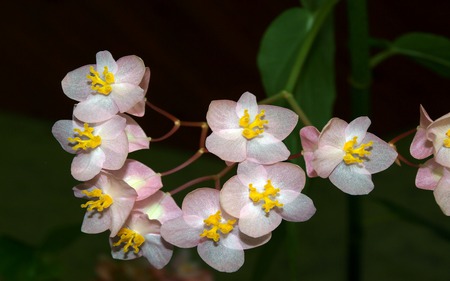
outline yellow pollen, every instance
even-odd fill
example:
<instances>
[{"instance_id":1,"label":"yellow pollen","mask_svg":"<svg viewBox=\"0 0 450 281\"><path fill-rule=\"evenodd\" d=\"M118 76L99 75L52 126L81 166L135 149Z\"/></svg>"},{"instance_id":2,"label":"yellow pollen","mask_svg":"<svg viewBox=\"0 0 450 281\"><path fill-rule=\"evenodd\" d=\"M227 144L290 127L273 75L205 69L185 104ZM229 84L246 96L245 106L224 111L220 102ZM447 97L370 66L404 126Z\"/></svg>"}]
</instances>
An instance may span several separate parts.
<instances>
[{"instance_id":1,"label":"yellow pollen","mask_svg":"<svg viewBox=\"0 0 450 281\"><path fill-rule=\"evenodd\" d=\"M355 148L355 146L357 142L357 138L356 136L351 139L345 143L343 149L346 153L343 158L344 162L347 164L361 163L365 160L363 158L371 154L371 152L366 150L366 149L371 147L373 145L373 141L371 141L365 144L361 144L360 146Z\"/></svg>"},{"instance_id":2,"label":"yellow pollen","mask_svg":"<svg viewBox=\"0 0 450 281\"><path fill-rule=\"evenodd\" d=\"M447 138L443 141L445 147L450 148L450 128L446 133Z\"/></svg>"},{"instance_id":3,"label":"yellow pollen","mask_svg":"<svg viewBox=\"0 0 450 281\"><path fill-rule=\"evenodd\" d=\"M242 135L247 139L251 139L259 135L264 132L264 124L268 124L268 120L261 120L265 113L265 111L261 110L259 114L256 115L254 121L250 123L250 116L247 109L244 110L244 115L240 118L239 123L239 124L243 129Z\"/></svg>"},{"instance_id":4,"label":"yellow pollen","mask_svg":"<svg viewBox=\"0 0 450 281\"><path fill-rule=\"evenodd\" d=\"M200 234L200 237L206 237L213 240L214 242L218 242L220 239L220 234L217 232L219 231L223 234L227 234L231 231L232 231L234 227L233 226L236 222L236 220L229 220L225 223L221 223L222 219L221 215L221 211L217 211L215 214L211 215L206 219L204 221L205 226L208 226L208 227L212 226L208 231L205 227L204 231Z\"/></svg>"},{"instance_id":5,"label":"yellow pollen","mask_svg":"<svg viewBox=\"0 0 450 281\"><path fill-rule=\"evenodd\" d=\"M249 185L249 191L250 189L249 197L253 202L257 203L262 200L264 201L263 207L266 213L268 213L272 208L277 207L281 207L284 205L277 200L274 200L280 190L279 188L276 188L272 185L271 180L267 180L267 184L264 186L264 190L263 193L258 192L251 182Z\"/></svg>"},{"instance_id":6,"label":"yellow pollen","mask_svg":"<svg viewBox=\"0 0 450 281\"><path fill-rule=\"evenodd\" d=\"M126 228L121 228L117 235L120 239L118 242L114 243L113 242L113 246L118 246L124 243L123 250L126 254L129 251L129 247L132 247L134 249L134 253L138 253L140 249L139 248L145 241L144 237L138 233L130 229Z\"/></svg>"},{"instance_id":7,"label":"yellow pollen","mask_svg":"<svg viewBox=\"0 0 450 281\"><path fill-rule=\"evenodd\" d=\"M91 65L90 69L90 73L85 77L90 80L91 80L91 89L94 90L99 93L105 95L109 95L112 90L111 83L112 85L115 81L115 77L112 73L108 71L108 67L106 65L104 68L103 75L104 79L101 78L99 72L97 72Z\"/></svg>"},{"instance_id":8,"label":"yellow pollen","mask_svg":"<svg viewBox=\"0 0 450 281\"><path fill-rule=\"evenodd\" d=\"M82 193L91 198L98 198L98 200L91 200L81 205L81 208L87 208L88 211L91 211L95 209L99 212L101 212L105 209L109 207L113 203L113 199L108 195L107 194L103 194L102 190L96 188L91 191L83 190Z\"/></svg>"},{"instance_id":9,"label":"yellow pollen","mask_svg":"<svg viewBox=\"0 0 450 281\"><path fill-rule=\"evenodd\" d=\"M71 143L77 142L77 144L71 148L74 150L82 149L85 150L89 148L94 148L98 147L101 143L101 137L99 136L93 135L94 128L90 127L89 127L88 123L84 123L84 131L79 130L81 129L75 128L73 131L79 135L79 137L72 138L70 136L67 140Z\"/></svg>"}]
</instances>

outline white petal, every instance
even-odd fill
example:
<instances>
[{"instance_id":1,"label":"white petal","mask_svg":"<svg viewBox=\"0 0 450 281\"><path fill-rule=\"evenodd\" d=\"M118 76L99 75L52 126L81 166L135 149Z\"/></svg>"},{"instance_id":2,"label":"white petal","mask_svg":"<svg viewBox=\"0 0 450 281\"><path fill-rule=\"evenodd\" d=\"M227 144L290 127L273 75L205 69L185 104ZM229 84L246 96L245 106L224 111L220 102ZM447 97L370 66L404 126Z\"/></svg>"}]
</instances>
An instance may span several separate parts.
<instances>
[{"instance_id":1,"label":"white petal","mask_svg":"<svg viewBox=\"0 0 450 281\"><path fill-rule=\"evenodd\" d=\"M223 187L220 192L220 203L225 212L239 219L240 212L243 207L247 204L251 203L249 196L249 190L248 186L243 185L237 176L234 176L224 183Z\"/></svg>"},{"instance_id":2,"label":"white petal","mask_svg":"<svg viewBox=\"0 0 450 281\"><path fill-rule=\"evenodd\" d=\"M344 192L348 194L355 195L359 195L368 194L374 187L373 183L371 179L371 174L363 168L360 167L355 164L348 165L343 162L338 165L334 171L330 174L329 179L333 184Z\"/></svg>"},{"instance_id":3,"label":"white petal","mask_svg":"<svg viewBox=\"0 0 450 281\"><path fill-rule=\"evenodd\" d=\"M313 165L314 169L321 178L327 178L336 167L341 163L343 163L343 159L345 152L341 149L336 148L335 146L323 146L318 149L314 152L314 156Z\"/></svg>"},{"instance_id":4,"label":"white petal","mask_svg":"<svg viewBox=\"0 0 450 281\"><path fill-rule=\"evenodd\" d=\"M214 154L220 158L225 161L234 162L241 162L245 160L247 156L247 149L246 151L247 142L245 138L241 134L241 129L235 130L229 130L230 136L236 138L225 138L226 134L218 133L213 132L212 134L207 137L205 145L208 151Z\"/></svg>"},{"instance_id":5,"label":"white petal","mask_svg":"<svg viewBox=\"0 0 450 281\"><path fill-rule=\"evenodd\" d=\"M229 248L223 245L220 240L218 243L216 243L209 239L198 245L197 251L201 258L210 266L219 271L224 272L235 272L243 265L244 261L244 249L235 249ZM234 236L229 235L228 239L233 239L235 243L239 243L238 238Z\"/></svg>"},{"instance_id":6,"label":"white petal","mask_svg":"<svg viewBox=\"0 0 450 281\"><path fill-rule=\"evenodd\" d=\"M299 194L295 199L295 200L283 205L284 206L275 210L281 215L284 220L296 222L301 222L309 220L315 213L316 209L313 202L310 198L303 194Z\"/></svg>"},{"instance_id":7,"label":"white petal","mask_svg":"<svg viewBox=\"0 0 450 281\"><path fill-rule=\"evenodd\" d=\"M267 165L282 161L286 161L290 154L290 153L285 144L268 133L264 133L262 137L257 137L247 142L247 159L254 162Z\"/></svg>"},{"instance_id":8,"label":"white petal","mask_svg":"<svg viewBox=\"0 0 450 281\"><path fill-rule=\"evenodd\" d=\"M359 117L355 119L351 122L348 125L345 131L346 141L353 139L353 137L357 137L357 142L360 143L365 137L367 130L371 123L370 119L368 117L364 116L363 117Z\"/></svg>"},{"instance_id":9,"label":"white petal","mask_svg":"<svg viewBox=\"0 0 450 281\"><path fill-rule=\"evenodd\" d=\"M260 237L265 235L273 231L281 223L282 219L280 215L273 209L266 213L262 207L263 202L257 204L251 203L246 205L241 211L238 223L239 223L239 230L245 234L251 237Z\"/></svg>"},{"instance_id":10,"label":"white petal","mask_svg":"<svg viewBox=\"0 0 450 281\"><path fill-rule=\"evenodd\" d=\"M233 101L225 100L215 100L210 103L209 108L207 112L206 119L209 126L213 132L228 129L239 129L239 118L236 113L236 107L237 103Z\"/></svg>"},{"instance_id":11,"label":"white petal","mask_svg":"<svg viewBox=\"0 0 450 281\"><path fill-rule=\"evenodd\" d=\"M370 150L371 154L367 156L368 160L363 162L365 168L372 174L377 173L386 169L393 164L398 155L396 151L388 144L371 133L367 133L365 138L362 143L369 143L371 140L373 143Z\"/></svg>"},{"instance_id":12,"label":"white petal","mask_svg":"<svg viewBox=\"0 0 450 281\"><path fill-rule=\"evenodd\" d=\"M265 112L264 119L270 121L264 126L266 132L272 135L276 138L280 140L284 139L292 132L296 125L298 121L298 116L296 113L289 109L282 107L270 105L261 105L258 110L264 110Z\"/></svg>"}]
</instances>

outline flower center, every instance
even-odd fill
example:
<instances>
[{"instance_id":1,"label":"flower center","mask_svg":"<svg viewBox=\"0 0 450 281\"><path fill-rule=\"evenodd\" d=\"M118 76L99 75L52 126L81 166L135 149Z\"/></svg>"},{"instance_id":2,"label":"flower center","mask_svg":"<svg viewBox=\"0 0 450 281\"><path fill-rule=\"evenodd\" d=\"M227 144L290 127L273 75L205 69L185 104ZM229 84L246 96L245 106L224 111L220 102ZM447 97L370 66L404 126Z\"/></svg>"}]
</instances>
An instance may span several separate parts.
<instances>
[{"instance_id":1,"label":"flower center","mask_svg":"<svg viewBox=\"0 0 450 281\"><path fill-rule=\"evenodd\" d=\"M113 246L118 246L124 243L123 250L126 254L129 250L129 247L132 247L134 249L134 253L138 253L140 249L139 248L145 241L144 237L138 233L130 229L126 228L122 228L117 234L117 237L121 238L115 243L113 243Z\"/></svg>"},{"instance_id":2,"label":"flower center","mask_svg":"<svg viewBox=\"0 0 450 281\"><path fill-rule=\"evenodd\" d=\"M214 240L214 242L218 242L220 239L220 234L217 232L219 231L223 234L227 234L231 231L232 231L234 227L233 226L236 222L236 220L229 220L224 223L222 223L221 211L217 211L215 214L211 215L206 219L204 220L205 228L201 234L200 233L200 237L206 237L210 239ZM206 227L211 227L211 228L207 230Z\"/></svg>"},{"instance_id":3,"label":"flower center","mask_svg":"<svg viewBox=\"0 0 450 281\"><path fill-rule=\"evenodd\" d=\"M99 136L93 135L94 128L90 127L87 123L84 123L84 131L79 130L81 129L76 128L75 127L74 132L78 134L80 136L74 138L68 137L68 141L72 143L78 143L71 148L74 150L82 149L85 150L89 148L94 148L98 147L101 143L101 137Z\"/></svg>"},{"instance_id":4,"label":"flower center","mask_svg":"<svg viewBox=\"0 0 450 281\"><path fill-rule=\"evenodd\" d=\"M357 138L356 136L351 139L345 143L343 149L346 153L343 158L344 162L347 164L361 163L363 162L365 157L371 154L371 152L366 150L366 149L370 148L373 144L373 140L365 144L361 144L360 146L356 147L355 146L357 142Z\"/></svg>"},{"instance_id":5,"label":"flower center","mask_svg":"<svg viewBox=\"0 0 450 281\"><path fill-rule=\"evenodd\" d=\"M101 212L105 209L109 207L113 202L113 200L109 195L105 194L103 194L102 190L96 188L91 191L83 190L82 193L91 198L98 198L98 200L91 200L81 205L81 208L87 208L88 211L91 211L95 209L99 212Z\"/></svg>"},{"instance_id":6,"label":"flower center","mask_svg":"<svg viewBox=\"0 0 450 281\"><path fill-rule=\"evenodd\" d=\"M108 71L108 67L106 65L104 68L103 75L104 79L101 78L99 72L97 72L91 65L90 69L90 73L85 77L90 80L91 80L91 89L101 94L106 95L104 96L109 95L112 90L111 83L112 85L115 81L115 77L112 73Z\"/></svg>"},{"instance_id":7,"label":"flower center","mask_svg":"<svg viewBox=\"0 0 450 281\"><path fill-rule=\"evenodd\" d=\"M265 111L261 110L259 114L256 115L254 120L255 121L251 122L250 116L247 109L244 110L244 115L240 118L239 123L239 124L243 129L242 134L245 138L250 139L251 139L259 135L264 132L264 124L268 124L268 120L261 120L265 113Z\"/></svg>"},{"instance_id":8,"label":"flower center","mask_svg":"<svg viewBox=\"0 0 450 281\"><path fill-rule=\"evenodd\" d=\"M446 133L447 138L443 141L443 145L447 148L450 148L450 128Z\"/></svg>"},{"instance_id":9,"label":"flower center","mask_svg":"<svg viewBox=\"0 0 450 281\"><path fill-rule=\"evenodd\" d=\"M276 188L272 185L271 180L267 180L267 184L264 186L264 190L263 193L258 192L251 182L249 185L249 191L250 189L249 197L253 202L257 203L261 201L264 201L263 207L266 213L268 213L272 208L277 207L281 207L284 205L281 203L279 203L279 201L274 199L275 198L280 190L279 188Z\"/></svg>"}]
</instances>

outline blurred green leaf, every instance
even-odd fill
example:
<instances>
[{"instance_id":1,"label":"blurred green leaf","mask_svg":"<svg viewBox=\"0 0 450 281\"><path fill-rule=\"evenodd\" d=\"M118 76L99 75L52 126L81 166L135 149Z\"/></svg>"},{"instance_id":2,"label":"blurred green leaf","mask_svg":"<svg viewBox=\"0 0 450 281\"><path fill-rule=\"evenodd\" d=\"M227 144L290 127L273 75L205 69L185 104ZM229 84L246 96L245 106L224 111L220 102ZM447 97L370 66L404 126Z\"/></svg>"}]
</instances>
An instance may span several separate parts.
<instances>
[{"instance_id":1,"label":"blurred green leaf","mask_svg":"<svg viewBox=\"0 0 450 281\"><path fill-rule=\"evenodd\" d=\"M324 125L332 115L332 109L335 96L334 77L334 40L332 20L327 16L336 1L330 0L316 12L312 13L306 9L298 8L289 9L276 18L267 29L262 40L258 56L258 64L264 86L268 96L272 96L284 90L291 93L314 125L320 127Z\"/></svg>"},{"instance_id":2,"label":"blurred green leaf","mask_svg":"<svg viewBox=\"0 0 450 281\"><path fill-rule=\"evenodd\" d=\"M300 0L301 3L303 7L311 11L315 11L316 10L320 7L321 7L326 0Z\"/></svg>"},{"instance_id":3,"label":"blurred green leaf","mask_svg":"<svg viewBox=\"0 0 450 281\"><path fill-rule=\"evenodd\" d=\"M395 40L393 44L394 51L400 54L412 57L414 60L428 68L445 77L450 77L450 41L448 38L432 34L424 33L410 33L402 36Z\"/></svg>"},{"instance_id":4,"label":"blurred green leaf","mask_svg":"<svg viewBox=\"0 0 450 281\"><path fill-rule=\"evenodd\" d=\"M4 281L15 280L33 280L31 279L35 257L34 252L34 248L14 238L4 235L0 235L0 280Z\"/></svg>"},{"instance_id":5,"label":"blurred green leaf","mask_svg":"<svg viewBox=\"0 0 450 281\"><path fill-rule=\"evenodd\" d=\"M58 228L51 231L47 236L40 247L40 251L44 253L57 253L63 250L73 243L77 239L81 236L81 230L80 232L81 222L80 224L64 226Z\"/></svg>"}]
</instances>

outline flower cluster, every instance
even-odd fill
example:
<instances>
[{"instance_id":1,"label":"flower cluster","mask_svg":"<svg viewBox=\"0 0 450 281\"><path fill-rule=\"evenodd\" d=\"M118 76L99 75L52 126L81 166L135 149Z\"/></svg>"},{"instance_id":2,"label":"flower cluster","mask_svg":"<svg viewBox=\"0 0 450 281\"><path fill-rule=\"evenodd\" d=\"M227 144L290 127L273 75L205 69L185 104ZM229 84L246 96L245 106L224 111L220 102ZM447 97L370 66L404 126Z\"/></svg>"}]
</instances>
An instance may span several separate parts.
<instances>
[{"instance_id":1,"label":"flower cluster","mask_svg":"<svg viewBox=\"0 0 450 281\"><path fill-rule=\"evenodd\" d=\"M296 128L298 117L292 110L272 105L259 105L253 93L245 92L238 101L216 100L211 102L206 117L207 123L212 132L207 138L203 135L204 146L199 150L215 154L229 166L237 164L237 173L216 189L205 187L196 189L185 195L180 209L169 193L163 193L161 175L142 163L128 158L128 154L134 151L149 148L150 139L130 115L143 116L145 112L146 96L151 71L137 56L127 56L115 61L109 51L97 52L96 64L84 66L68 73L62 82L62 89L69 98L79 102L74 108L72 120L59 120L54 125L51 131L64 150L75 155L71 167L72 176L81 183L73 188L75 196L87 200L81 207L87 209L81 228L83 232L92 234L109 231L112 256L117 259L132 259L143 256L156 268L163 268L171 258L174 246L185 248L197 247L198 254L209 265L219 271L235 272L244 264L244 250L265 244L282 221L301 222L309 220L316 212L313 201L302 192L307 177L301 167L287 161L292 155L283 141ZM341 190L352 195L368 194L373 188L371 174L386 170L395 160L398 154L391 146L367 131L371 121L366 117L360 117L349 123L334 117L320 132L313 126L302 127L300 134L308 176L327 178ZM433 123L427 119L421 124L414 150L421 156L427 157L433 147L430 142L440 142L434 147L437 160L419 172L429 188L432 177L435 181L438 166L441 175L440 182L450 180L446 175L448 171L440 166L450 167L450 153L444 149L450 147L450 123L441 118Z\"/></svg>"},{"instance_id":2,"label":"flower cluster","mask_svg":"<svg viewBox=\"0 0 450 281\"><path fill-rule=\"evenodd\" d=\"M420 122L410 147L410 152L413 157L420 160L430 157L418 170L416 178L416 186L419 188L433 191L435 199L445 215L450 216L450 114L447 114L433 121L422 106L420 106Z\"/></svg>"}]
</instances>

